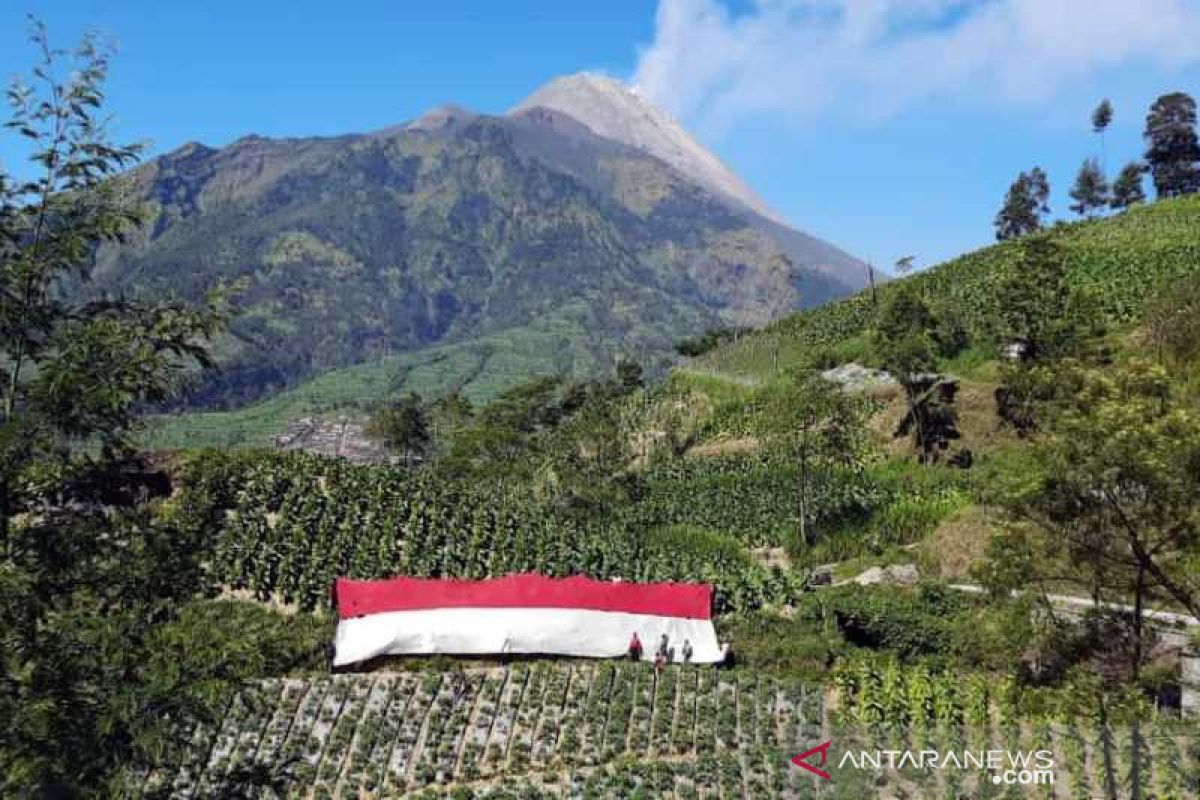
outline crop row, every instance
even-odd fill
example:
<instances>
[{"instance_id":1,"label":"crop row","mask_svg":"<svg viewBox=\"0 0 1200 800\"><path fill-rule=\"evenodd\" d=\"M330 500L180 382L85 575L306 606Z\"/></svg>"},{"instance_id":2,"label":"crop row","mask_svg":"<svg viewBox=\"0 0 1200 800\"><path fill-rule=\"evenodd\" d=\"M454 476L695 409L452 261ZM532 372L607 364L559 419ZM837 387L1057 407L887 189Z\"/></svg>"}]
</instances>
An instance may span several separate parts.
<instances>
[{"instance_id":1,"label":"crop row","mask_svg":"<svg viewBox=\"0 0 1200 800\"><path fill-rule=\"evenodd\" d=\"M950 769L911 771L902 775L884 770L854 770L835 776L846 786L864 782L877 787L898 778L913 783L932 796L961 796L964 791L977 798L1038 797L1050 794L1080 800L1095 797L1153 797L1162 800L1178 800L1200 796L1200 724L1165 711L1143 708L1136 698L1127 706L1112 698L1105 712L1096 705L1097 697L1068 688L1045 692L1020 688L1012 678L932 672L924 667L902 667L894 662L861 662L841 667L835 677L837 689L836 711L831 714L832 731L844 748L873 750L884 746L896 750L953 752L1000 750L1005 763L1009 753L1046 752L1055 781L1053 793L1044 785L997 785L991 781L995 770Z\"/></svg>"},{"instance_id":2,"label":"crop row","mask_svg":"<svg viewBox=\"0 0 1200 800\"><path fill-rule=\"evenodd\" d=\"M717 611L754 608L791 599L798 587L794 576L769 571L734 554L715 558L710 551L658 547L643 531L623 525L585 526L557 515L534 500L382 467L369 467L297 453L252 453L204 454L193 460L185 470L180 506L193 520L209 527L213 550L209 563L219 583L252 590L264 598L274 595L308 610L329 602L329 590L337 576L370 578L400 575L480 578L526 571L559 576L576 574L641 581L687 580L714 583Z\"/></svg>"},{"instance_id":3,"label":"crop row","mask_svg":"<svg viewBox=\"0 0 1200 800\"><path fill-rule=\"evenodd\" d=\"M619 795L618 787L666 788L682 797L794 796L799 780L788 760L797 744L815 735L820 718L820 692L811 686L748 673L719 673L707 668L669 668L660 675L641 663L538 663L467 671L335 676L306 680L292 679L255 683L235 697L217 729L200 728L192 733L192 750L177 763L163 765L148 778L147 795L168 789L172 796L184 798L233 795L254 779L272 782L284 795L320 798L389 797L450 785L476 790L499 784L535 784L578 796L599 797Z\"/></svg>"}]
</instances>

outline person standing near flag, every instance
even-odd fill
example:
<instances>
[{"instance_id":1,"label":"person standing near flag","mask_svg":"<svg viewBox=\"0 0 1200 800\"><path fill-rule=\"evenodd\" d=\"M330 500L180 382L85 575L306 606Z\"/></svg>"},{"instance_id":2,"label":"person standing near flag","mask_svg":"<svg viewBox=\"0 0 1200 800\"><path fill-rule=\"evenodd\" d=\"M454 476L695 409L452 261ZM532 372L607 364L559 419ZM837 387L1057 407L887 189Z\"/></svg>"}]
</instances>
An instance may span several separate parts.
<instances>
[{"instance_id":1,"label":"person standing near flag","mask_svg":"<svg viewBox=\"0 0 1200 800\"><path fill-rule=\"evenodd\" d=\"M630 660L636 662L642 660L643 647L636 630L632 636L628 648L628 655Z\"/></svg>"}]
</instances>

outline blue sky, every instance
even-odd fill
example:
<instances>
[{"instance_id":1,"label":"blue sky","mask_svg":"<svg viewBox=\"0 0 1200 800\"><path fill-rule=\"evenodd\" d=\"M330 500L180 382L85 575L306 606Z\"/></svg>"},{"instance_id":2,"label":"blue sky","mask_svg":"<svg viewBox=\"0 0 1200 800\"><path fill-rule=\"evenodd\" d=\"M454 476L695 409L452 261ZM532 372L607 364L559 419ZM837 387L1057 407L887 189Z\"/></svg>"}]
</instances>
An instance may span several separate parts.
<instances>
[{"instance_id":1,"label":"blue sky","mask_svg":"<svg viewBox=\"0 0 1200 800\"><path fill-rule=\"evenodd\" d=\"M502 112L552 76L588 69L624 78L674 114L794 225L883 265L912 253L923 266L991 241L991 217L1015 173L1039 163L1051 174L1055 215L1068 216L1066 192L1081 159L1100 150L1088 123L1089 110L1105 95L1116 105L1116 120L1106 139L1110 172L1140 152L1144 110L1163 91L1183 90L1200 97L1200 0L766 0L726 3L717 0L498 2L208 0L202 3L122 0L7 0L0 11L0 77L27 70L34 53L24 43L24 11L42 16L59 45L71 44L86 27L100 27L118 42L109 95L119 137L152 140L157 153L194 139L217 146L249 133L270 136L322 135L376 129L411 118L448 100L485 112ZM4 141L0 156L11 169L15 151Z\"/></svg>"}]
</instances>

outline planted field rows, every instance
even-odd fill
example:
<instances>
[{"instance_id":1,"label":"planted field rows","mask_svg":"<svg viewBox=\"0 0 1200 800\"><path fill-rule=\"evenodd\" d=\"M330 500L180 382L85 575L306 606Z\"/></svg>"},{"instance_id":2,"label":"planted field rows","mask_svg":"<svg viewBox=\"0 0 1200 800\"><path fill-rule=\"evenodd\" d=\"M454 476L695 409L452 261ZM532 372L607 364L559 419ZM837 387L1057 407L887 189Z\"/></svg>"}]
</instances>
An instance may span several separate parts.
<instances>
[{"instance_id":1,"label":"planted field rows","mask_svg":"<svg viewBox=\"0 0 1200 800\"><path fill-rule=\"evenodd\" d=\"M192 731L190 752L177 764L164 765L147 779L147 792L190 798L234 795L252 780L273 782L281 796L323 798L394 797L455 792L455 797L676 797L680 798L803 797L813 794L812 779L788 763L797 746L820 735L820 687L747 673L716 672L707 668L670 668L659 677L642 663L540 663L467 671L335 676L256 682L232 700L218 727ZM277 796L265 788L251 794Z\"/></svg>"},{"instance_id":2,"label":"planted field rows","mask_svg":"<svg viewBox=\"0 0 1200 800\"><path fill-rule=\"evenodd\" d=\"M1184 719L1168 711L1108 709L1109 722L1088 697L1062 694L1036 714L1019 708L1022 691L1012 679L935 673L921 667L904 668L891 661L884 666L862 663L836 673L837 695L827 712L830 733L841 751L981 752L999 751L1000 769L857 769L836 771L837 790L853 798L855 791L924 797L970 797L976 800L1053 797L1068 800L1143 798L1182 800L1200 797L1200 721ZM1013 763L1010 754L1033 753L1044 752L1052 777L1029 775L1025 783L1010 784L996 777L1011 768L1037 767L1037 760Z\"/></svg>"}]
</instances>

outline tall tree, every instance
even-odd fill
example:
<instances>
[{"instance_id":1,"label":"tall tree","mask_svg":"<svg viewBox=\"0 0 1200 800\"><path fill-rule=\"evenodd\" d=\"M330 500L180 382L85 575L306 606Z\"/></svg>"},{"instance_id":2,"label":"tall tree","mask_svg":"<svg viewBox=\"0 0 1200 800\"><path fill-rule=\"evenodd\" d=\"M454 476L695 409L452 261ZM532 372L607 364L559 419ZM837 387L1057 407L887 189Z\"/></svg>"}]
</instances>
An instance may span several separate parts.
<instances>
[{"instance_id":1,"label":"tall tree","mask_svg":"<svg viewBox=\"0 0 1200 800\"><path fill-rule=\"evenodd\" d=\"M1144 136L1147 146L1145 156L1158 197L1173 197L1200 191L1200 144L1196 132L1197 115L1195 99L1184 93L1177 92L1161 96L1155 101L1147 115Z\"/></svg>"},{"instance_id":2,"label":"tall tree","mask_svg":"<svg viewBox=\"0 0 1200 800\"><path fill-rule=\"evenodd\" d=\"M1049 214L1051 210L1049 205L1050 187L1048 176L1039 166L1034 166L1027 175L1031 189L1031 195L1036 205L1036 210L1039 216Z\"/></svg>"},{"instance_id":3,"label":"tall tree","mask_svg":"<svg viewBox=\"0 0 1200 800\"><path fill-rule=\"evenodd\" d=\"M1015 518L1035 523L1041 534L1032 541L1039 555L1027 562L1033 566L1026 578L1037 576L1052 581L1085 579L1095 598L1101 600L1105 590L1132 598L1133 612L1127 616L1133 640L1130 669L1135 676L1146 656L1142 618L1146 602L1156 597L1170 599L1193 615L1200 615L1200 586L1194 566L1200 531L1196 525L1200 487L1200 422L1192 411L1190 398L1173 386L1163 368L1134 361L1127 365L1102 369L1061 368L1052 379L1062 385L1046 438L1037 445L1039 474L1023 476L1005 491L1004 505Z\"/></svg>"},{"instance_id":4,"label":"tall tree","mask_svg":"<svg viewBox=\"0 0 1200 800\"><path fill-rule=\"evenodd\" d=\"M867 446L864 436L865 406L841 391L839 387L818 377L799 376L790 381L775 383L764 392L764 413L759 416L759 432L784 446L796 468L796 506L798 539L806 547L814 544L817 510L822 490L834 483L834 475L843 482L856 473Z\"/></svg>"},{"instance_id":5,"label":"tall tree","mask_svg":"<svg viewBox=\"0 0 1200 800\"><path fill-rule=\"evenodd\" d=\"M1070 192L1070 196L1075 202L1070 206L1071 210L1082 216L1092 217L1099 210L1107 206L1109 201L1108 192L1108 185L1100 166L1095 159L1089 158L1084 161L1077 176L1075 184Z\"/></svg>"},{"instance_id":6,"label":"tall tree","mask_svg":"<svg viewBox=\"0 0 1200 800\"><path fill-rule=\"evenodd\" d=\"M1066 256L1061 247L1046 234L1039 234L1021 243L1018 256L998 288L998 304L1000 309L1001 333L1007 342L1019 344L1020 360L1026 362L1046 362L1060 358L1079 355L1088 338L1097 331L1099 321L1092 306L1083 295L1073 290L1069 277Z\"/></svg>"},{"instance_id":7,"label":"tall tree","mask_svg":"<svg viewBox=\"0 0 1200 800\"><path fill-rule=\"evenodd\" d=\"M1115 210L1122 210L1145 201L1145 196L1142 186L1145 166L1138 162L1133 162L1123 167L1113 185L1110 205Z\"/></svg>"},{"instance_id":8,"label":"tall tree","mask_svg":"<svg viewBox=\"0 0 1200 800\"><path fill-rule=\"evenodd\" d=\"M1047 400L1051 387L1045 383L1044 374L1051 363L1062 358L1087 356L1090 345L1101 331L1100 318L1088 297L1072 289L1064 253L1046 234L1038 234L1021 243L1019 256L998 288L1002 339L1016 356L1001 366L1001 386L995 391L999 416L1021 433L1031 433L1037 426L1038 406Z\"/></svg>"},{"instance_id":9,"label":"tall tree","mask_svg":"<svg viewBox=\"0 0 1200 800\"><path fill-rule=\"evenodd\" d=\"M1004 202L994 221L997 239L1003 241L1017 238L1035 231L1040 227L1036 204L1032 197L1028 176L1022 172L1008 189Z\"/></svg>"},{"instance_id":10,"label":"tall tree","mask_svg":"<svg viewBox=\"0 0 1200 800\"><path fill-rule=\"evenodd\" d=\"M885 368L902 387L907 405L907 413L895 435L911 435L922 463L934 463L951 439L957 437L956 417L953 407L954 391L935 375L937 364L936 321L927 303L916 289L902 285L891 294L882 309L872 337L874 346Z\"/></svg>"},{"instance_id":11,"label":"tall tree","mask_svg":"<svg viewBox=\"0 0 1200 800\"><path fill-rule=\"evenodd\" d=\"M406 467L411 467L414 459L425 457L432 443L432 436L426 409L419 395L412 393L396 402L375 412L366 425L366 433L381 440L389 450L400 455Z\"/></svg>"},{"instance_id":12,"label":"tall tree","mask_svg":"<svg viewBox=\"0 0 1200 800\"><path fill-rule=\"evenodd\" d=\"M15 797L128 796L123 778L169 744L171 728L196 714L193 690L199 679L176 663L163 671L155 639L203 585L199 544L190 531L129 507L131 437L140 407L166 399L188 369L209 363L205 342L217 329L220 314L176 303L90 296L76 288L87 281L98 246L119 241L140 221L140 209L128 203L119 172L137 159L139 147L109 142L101 113L109 56L87 37L73 54L51 48L44 28L35 22L31 38L40 54L31 85L17 81L7 93L12 116L5 126L33 156L34 176L26 180L0 173L0 632L0 752L0 795Z\"/></svg>"},{"instance_id":13,"label":"tall tree","mask_svg":"<svg viewBox=\"0 0 1200 800\"><path fill-rule=\"evenodd\" d=\"M1100 136L1101 150L1101 162L1102 168L1106 168L1105 133L1113 119L1113 108L1110 101L1105 97L1093 111L1091 117L1093 131Z\"/></svg>"},{"instance_id":14,"label":"tall tree","mask_svg":"<svg viewBox=\"0 0 1200 800\"><path fill-rule=\"evenodd\" d=\"M994 221L997 239L1001 241L1013 239L1035 232L1041 228L1042 215L1049 212L1048 200L1050 191L1048 179L1044 171L1039 167L1035 167L1030 171L1021 173L1009 187L1002 207Z\"/></svg>"},{"instance_id":15,"label":"tall tree","mask_svg":"<svg viewBox=\"0 0 1200 800\"><path fill-rule=\"evenodd\" d=\"M176 302L145 303L122 298L92 298L80 293L64 294L63 287L86 280L99 244L120 242L141 219L141 209L126 201L125 187L115 174L138 159L140 145L112 145L97 114L103 102L102 86L108 70L108 56L87 37L73 55L74 70L65 82L57 76L65 53L51 48L41 25L35 23L33 39L41 54L33 87L17 80L7 93L12 115L4 127L25 140L41 173L25 182L0 174L0 376L0 510L7 509L12 478L32 459L60 451L63 444L93 438L104 456L116 454L126 444L138 404L165 400L191 363L210 364L202 339L216 329L218 317Z\"/></svg>"}]
</instances>

